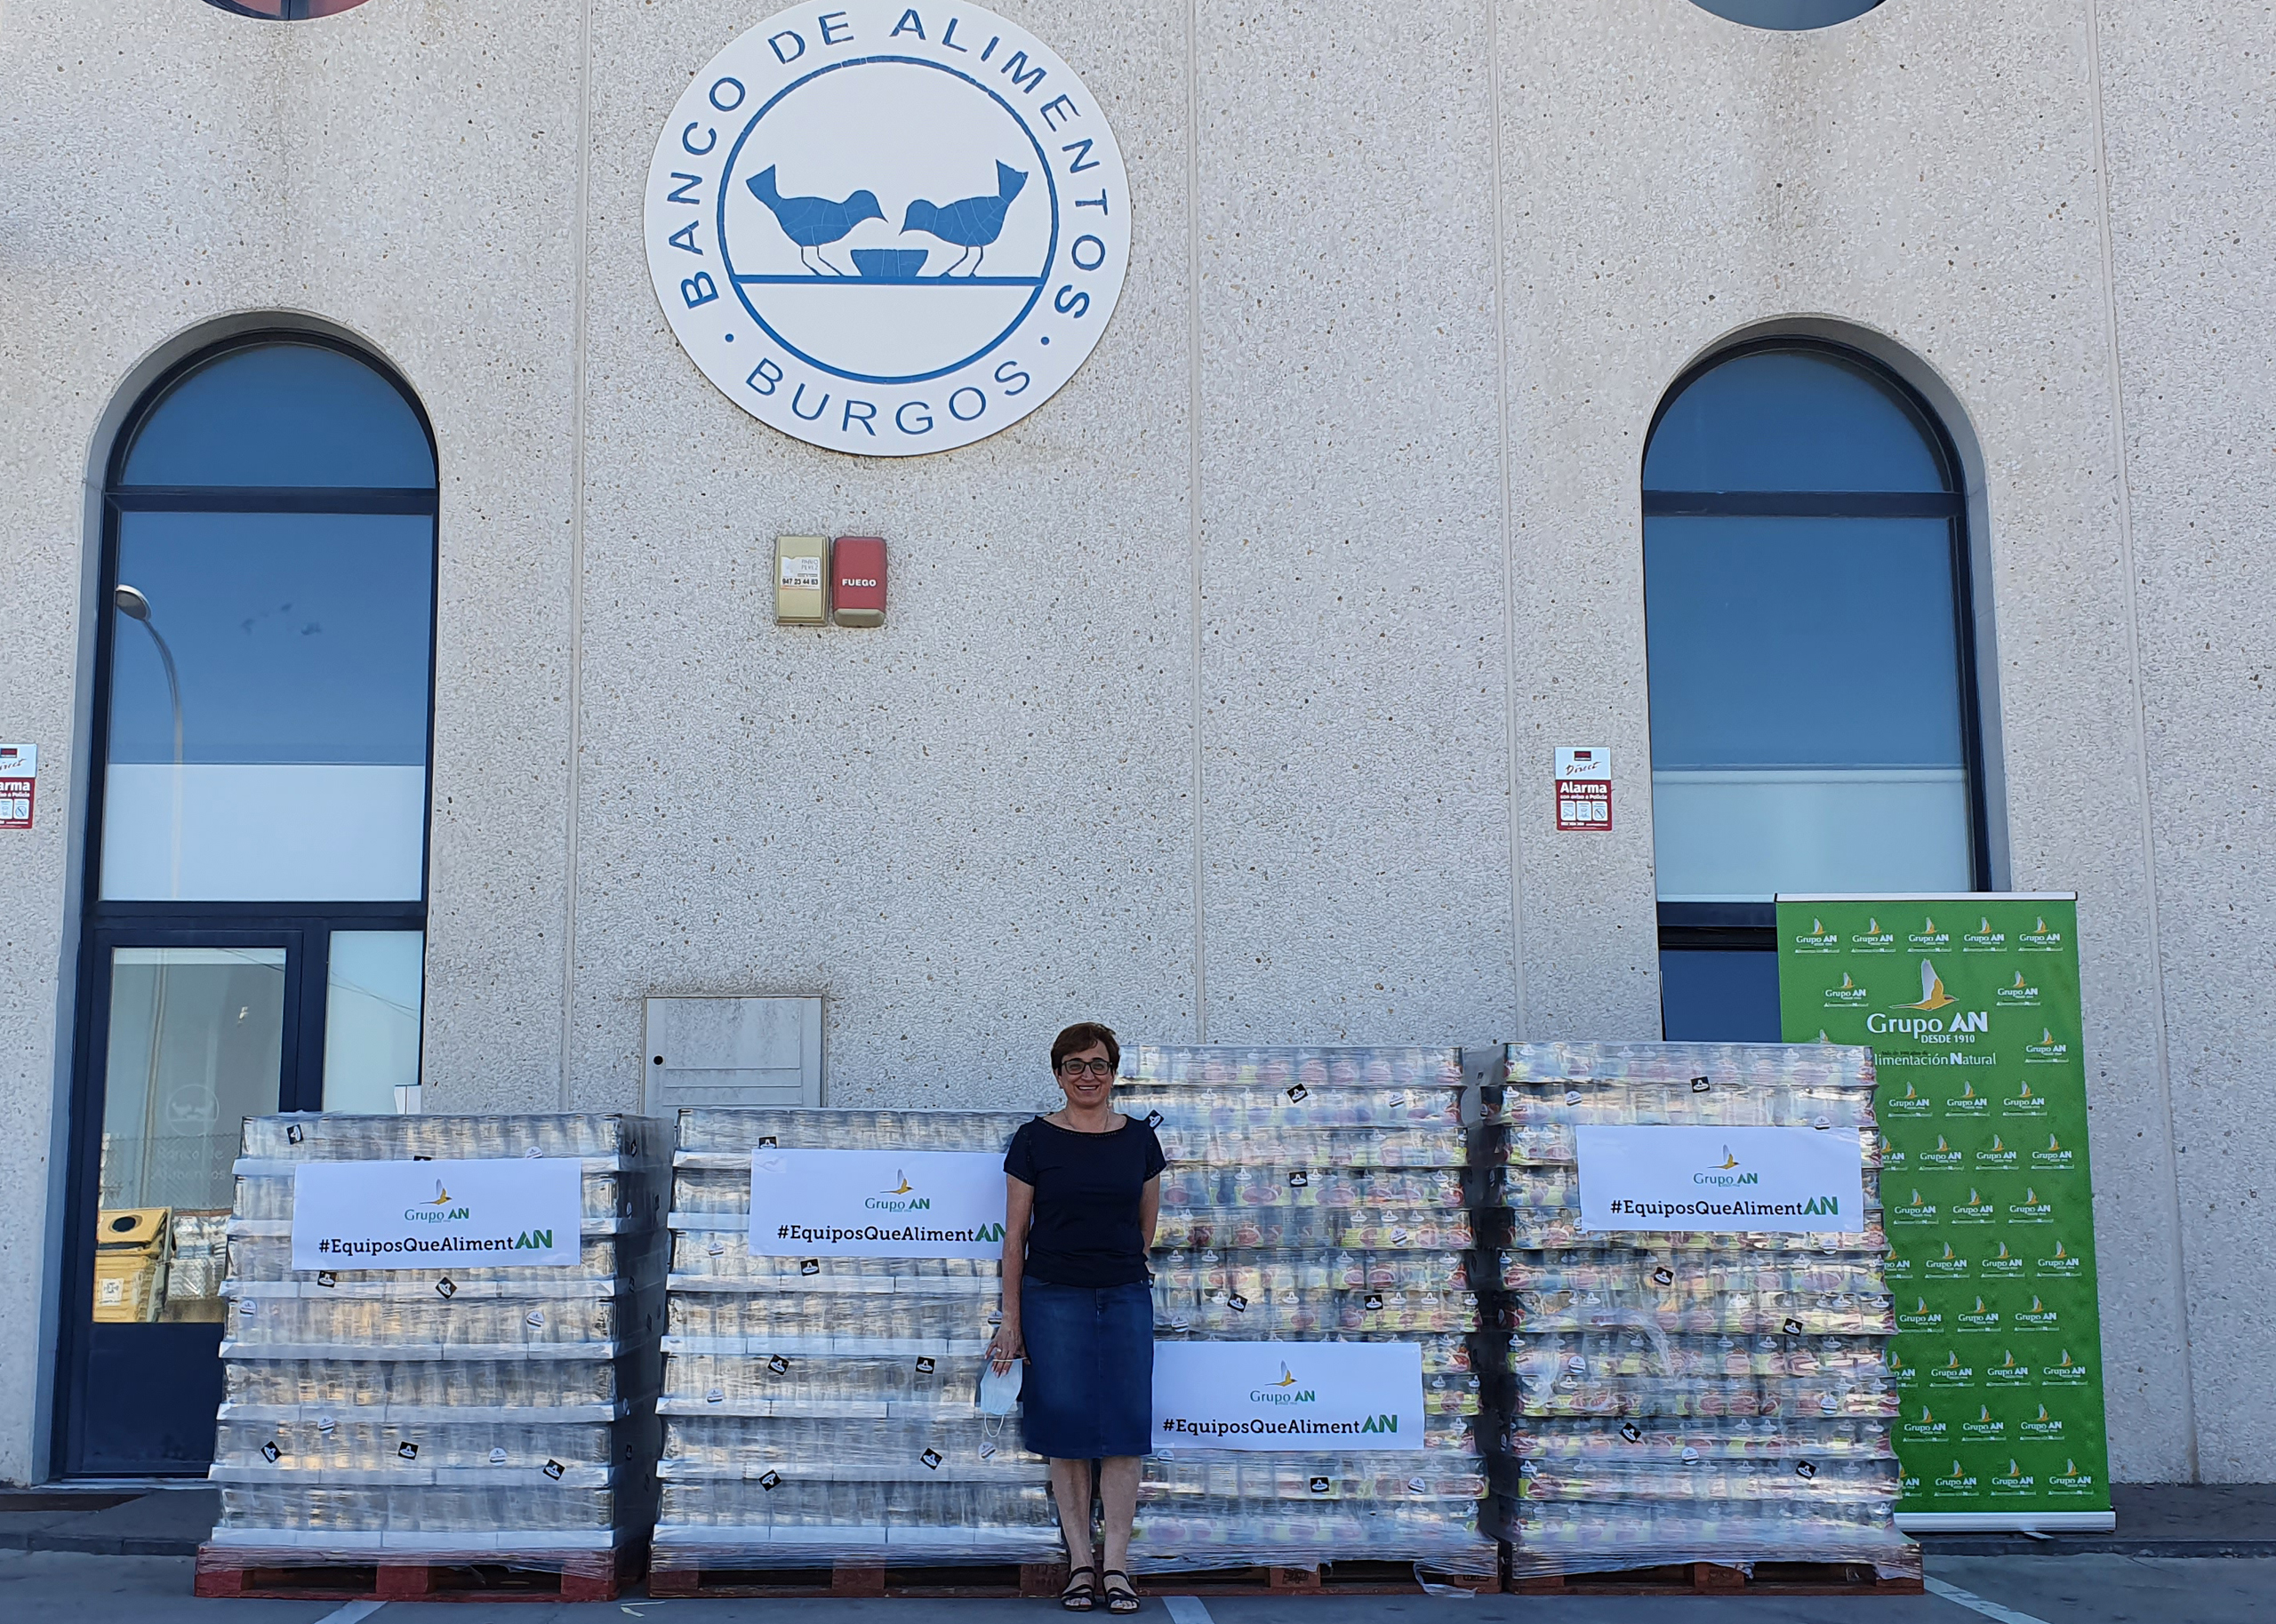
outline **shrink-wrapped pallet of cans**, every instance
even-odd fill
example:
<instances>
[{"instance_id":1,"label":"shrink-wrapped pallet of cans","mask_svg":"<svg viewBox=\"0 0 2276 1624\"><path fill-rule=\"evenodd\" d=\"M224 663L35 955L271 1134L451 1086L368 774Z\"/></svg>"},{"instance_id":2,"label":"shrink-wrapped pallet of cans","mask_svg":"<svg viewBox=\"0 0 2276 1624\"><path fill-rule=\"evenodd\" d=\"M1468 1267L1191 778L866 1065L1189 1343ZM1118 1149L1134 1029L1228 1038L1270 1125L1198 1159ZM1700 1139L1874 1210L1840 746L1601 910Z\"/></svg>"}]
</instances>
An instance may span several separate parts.
<instances>
[{"instance_id":1,"label":"shrink-wrapped pallet of cans","mask_svg":"<svg viewBox=\"0 0 2276 1624\"><path fill-rule=\"evenodd\" d=\"M501 1565L586 1574L612 1582L653 1520L668 1139L661 1124L625 1115L278 1116L244 1123L227 1238L225 1385L211 1476L220 1487L221 1515L200 1565L226 1567ZM510 1214L477 1190L527 1185L533 1176L553 1195L545 1228L471 1235ZM373 1171L365 1204L325 1218L325 1237L311 1241L317 1191Z\"/></svg>"},{"instance_id":2,"label":"shrink-wrapped pallet of cans","mask_svg":"<svg viewBox=\"0 0 2276 1624\"><path fill-rule=\"evenodd\" d=\"M1001 1256L824 1256L793 1228L754 1236L750 1217L755 1151L965 1152L985 1159L999 1189L1001 1155L1025 1112L686 1109L680 1116L675 1167L659 1516L651 1583L685 1594L708 1572L842 1565L1048 1564L1062 1554L1044 1461L1022 1449L1018 1417L985 1417L976 1403L982 1354L1001 1319Z\"/></svg>"},{"instance_id":3,"label":"shrink-wrapped pallet of cans","mask_svg":"<svg viewBox=\"0 0 2276 1624\"><path fill-rule=\"evenodd\" d=\"M1236 1450L1172 1435L1144 1462L1132 1555L1137 1571L1161 1573L1254 1565L1302 1567L1362 1562L1412 1564L1444 1575L1489 1578L1498 1572L1498 1542L1479 1526L1487 1481L1478 1428L1481 1390L1471 1352L1479 1323L1467 1190L1470 1150L1460 1052L1451 1048L1270 1048L1145 1046L1128 1054L1118 1108L1153 1124L1167 1158L1153 1257L1158 1362L1178 1342L1284 1343L1292 1385L1307 1346L1350 1342L1408 1343L1420 1353L1422 1434L1289 1439L1287 1448Z\"/></svg>"},{"instance_id":4,"label":"shrink-wrapped pallet of cans","mask_svg":"<svg viewBox=\"0 0 2276 1624\"><path fill-rule=\"evenodd\" d=\"M1880 1265L1887 1250L1876 1188L1879 1145L1870 1051L1823 1045L1543 1043L1508 1046L1503 1086L1484 1090L1482 1238L1493 1248L1489 1300L1498 1382L1495 1469L1506 1492L1515 1579L1701 1562L1745 1568L1764 1561L1869 1564L1883 1576L1918 1575L1918 1552L1893 1524L1900 1479L1890 1433L1899 1407L1885 1351L1895 1321ZM1855 1147L1865 1206L1822 1228L1591 1228L1581 1199L1581 1135L1591 1127L1799 1128Z\"/></svg>"}]
</instances>

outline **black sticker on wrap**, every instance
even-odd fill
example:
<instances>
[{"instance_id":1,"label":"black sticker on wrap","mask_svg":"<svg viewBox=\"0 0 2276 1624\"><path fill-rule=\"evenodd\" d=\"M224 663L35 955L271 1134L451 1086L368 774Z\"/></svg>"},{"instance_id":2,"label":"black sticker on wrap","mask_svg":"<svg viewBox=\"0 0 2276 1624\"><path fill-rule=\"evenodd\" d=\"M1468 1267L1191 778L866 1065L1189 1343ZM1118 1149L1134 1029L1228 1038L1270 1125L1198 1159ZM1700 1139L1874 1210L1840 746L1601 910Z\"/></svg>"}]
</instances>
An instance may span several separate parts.
<instances>
[{"instance_id":1,"label":"black sticker on wrap","mask_svg":"<svg viewBox=\"0 0 2276 1624\"><path fill-rule=\"evenodd\" d=\"M299 1124L292 1124L287 1126L287 1143L297 1146L304 1142L305 1135L303 1128Z\"/></svg>"},{"instance_id":2,"label":"black sticker on wrap","mask_svg":"<svg viewBox=\"0 0 2276 1624\"><path fill-rule=\"evenodd\" d=\"M1652 1271L1651 1278L1655 1284L1663 1287L1672 1284L1674 1278L1673 1271L1665 1265L1661 1265Z\"/></svg>"},{"instance_id":3,"label":"black sticker on wrap","mask_svg":"<svg viewBox=\"0 0 2276 1624\"><path fill-rule=\"evenodd\" d=\"M1383 1306L1383 1298L1380 1292L1368 1292L1363 1296L1363 1308L1368 1311L1381 1310Z\"/></svg>"},{"instance_id":4,"label":"black sticker on wrap","mask_svg":"<svg viewBox=\"0 0 2276 1624\"><path fill-rule=\"evenodd\" d=\"M1710 1091L1710 1079L1704 1076L1695 1076L1690 1081L1690 1090L1695 1093L1704 1093Z\"/></svg>"},{"instance_id":5,"label":"black sticker on wrap","mask_svg":"<svg viewBox=\"0 0 2276 1624\"><path fill-rule=\"evenodd\" d=\"M1798 1318L1788 1317L1783 1322L1783 1332L1788 1335L1803 1335L1804 1326Z\"/></svg>"},{"instance_id":6,"label":"black sticker on wrap","mask_svg":"<svg viewBox=\"0 0 2276 1624\"><path fill-rule=\"evenodd\" d=\"M559 1461L549 1459L541 1469L544 1476L552 1480L558 1481L563 1477L565 1468Z\"/></svg>"},{"instance_id":7,"label":"black sticker on wrap","mask_svg":"<svg viewBox=\"0 0 2276 1624\"><path fill-rule=\"evenodd\" d=\"M789 1368L789 1361L784 1356L778 1354L770 1357L767 1362L767 1366L771 1372L780 1375Z\"/></svg>"},{"instance_id":8,"label":"black sticker on wrap","mask_svg":"<svg viewBox=\"0 0 2276 1624\"><path fill-rule=\"evenodd\" d=\"M398 1456L405 1460L415 1460L419 1452L419 1446L415 1442L405 1440L398 1444L397 1450Z\"/></svg>"},{"instance_id":9,"label":"black sticker on wrap","mask_svg":"<svg viewBox=\"0 0 2276 1624\"><path fill-rule=\"evenodd\" d=\"M1299 1188L1307 1188L1309 1184L1309 1172L1304 1170L1298 1170L1288 1172L1287 1182L1290 1187Z\"/></svg>"},{"instance_id":10,"label":"black sticker on wrap","mask_svg":"<svg viewBox=\"0 0 2276 1624\"><path fill-rule=\"evenodd\" d=\"M337 1284L336 1276L329 1271L321 1271L317 1276L317 1283L320 1287L329 1289L335 1288Z\"/></svg>"},{"instance_id":11,"label":"black sticker on wrap","mask_svg":"<svg viewBox=\"0 0 2276 1624\"><path fill-rule=\"evenodd\" d=\"M802 1261L799 1267L799 1272L802 1276L810 1276L818 1275L822 1270L819 1259L808 1259Z\"/></svg>"},{"instance_id":12,"label":"black sticker on wrap","mask_svg":"<svg viewBox=\"0 0 2276 1624\"><path fill-rule=\"evenodd\" d=\"M1626 1441L1632 1443L1639 1442L1642 1436L1640 1428L1632 1421L1623 1421L1619 1428L1619 1435Z\"/></svg>"},{"instance_id":13,"label":"black sticker on wrap","mask_svg":"<svg viewBox=\"0 0 2276 1624\"><path fill-rule=\"evenodd\" d=\"M922 1463L929 1469L937 1470L944 1458L937 1450L928 1447L922 1453L919 1458Z\"/></svg>"},{"instance_id":14,"label":"black sticker on wrap","mask_svg":"<svg viewBox=\"0 0 2276 1624\"><path fill-rule=\"evenodd\" d=\"M434 1287L438 1295L446 1300L454 1297L457 1288L455 1283L446 1276L438 1279Z\"/></svg>"},{"instance_id":15,"label":"black sticker on wrap","mask_svg":"<svg viewBox=\"0 0 2276 1624\"><path fill-rule=\"evenodd\" d=\"M1166 1119L1162 1112L1158 1109L1150 1111L1144 1120L1150 1128L1158 1128L1162 1125Z\"/></svg>"},{"instance_id":16,"label":"black sticker on wrap","mask_svg":"<svg viewBox=\"0 0 2276 1624\"><path fill-rule=\"evenodd\" d=\"M1812 1480L1816 1476L1818 1468L1812 1460L1803 1460L1797 1462L1794 1469L1797 1476L1806 1480Z\"/></svg>"},{"instance_id":17,"label":"black sticker on wrap","mask_svg":"<svg viewBox=\"0 0 2276 1624\"><path fill-rule=\"evenodd\" d=\"M931 1356L918 1356L916 1361L916 1370L920 1374L933 1374L936 1369L936 1360Z\"/></svg>"},{"instance_id":18,"label":"black sticker on wrap","mask_svg":"<svg viewBox=\"0 0 2276 1624\"><path fill-rule=\"evenodd\" d=\"M276 1441L272 1440L262 1444L260 1452L268 1462L274 1464L279 1460L282 1452Z\"/></svg>"},{"instance_id":19,"label":"black sticker on wrap","mask_svg":"<svg viewBox=\"0 0 2276 1624\"><path fill-rule=\"evenodd\" d=\"M1310 1091L1307 1086L1302 1084L1297 1084L1286 1090L1286 1098L1293 1103L1301 1103L1308 1098Z\"/></svg>"},{"instance_id":20,"label":"black sticker on wrap","mask_svg":"<svg viewBox=\"0 0 2276 1624\"><path fill-rule=\"evenodd\" d=\"M1315 1495L1325 1495L1330 1492L1332 1487L1331 1479L1323 1476L1314 1476L1308 1479L1309 1492Z\"/></svg>"},{"instance_id":21,"label":"black sticker on wrap","mask_svg":"<svg viewBox=\"0 0 2276 1624\"><path fill-rule=\"evenodd\" d=\"M772 1135L759 1137L757 1140L755 1148L779 1148L778 1140L777 1136Z\"/></svg>"},{"instance_id":22,"label":"black sticker on wrap","mask_svg":"<svg viewBox=\"0 0 2276 1624\"><path fill-rule=\"evenodd\" d=\"M1228 1305L1236 1312L1245 1312L1248 1303L1245 1296L1236 1292L1228 1294Z\"/></svg>"},{"instance_id":23,"label":"black sticker on wrap","mask_svg":"<svg viewBox=\"0 0 2276 1624\"><path fill-rule=\"evenodd\" d=\"M771 1491L779 1486L783 1480L779 1472L770 1469L757 1480L763 1489Z\"/></svg>"}]
</instances>

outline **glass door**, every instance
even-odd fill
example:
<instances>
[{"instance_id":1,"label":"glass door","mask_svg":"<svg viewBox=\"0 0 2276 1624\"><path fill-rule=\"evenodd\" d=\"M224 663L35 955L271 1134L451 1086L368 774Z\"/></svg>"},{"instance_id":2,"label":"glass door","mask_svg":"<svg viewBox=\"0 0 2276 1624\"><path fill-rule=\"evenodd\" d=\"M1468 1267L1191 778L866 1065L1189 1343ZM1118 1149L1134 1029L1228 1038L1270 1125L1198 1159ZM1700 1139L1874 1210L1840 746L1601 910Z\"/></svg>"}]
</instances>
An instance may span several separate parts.
<instances>
[{"instance_id":1,"label":"glass door","mask_svg":"<svg viewBox=\"0 0 2276 1624\"><path fill-rule=\"evenodd\" d=\"M93 939L76 1123L73 1311L68 1315L62 1473L67 1476L159 1475L197 1470L210 1461L222 1383L220 1348L235 1158L243 1119L293 1107L301 1091L301 932L108 930Z\"/></svg>"}]
</instances>

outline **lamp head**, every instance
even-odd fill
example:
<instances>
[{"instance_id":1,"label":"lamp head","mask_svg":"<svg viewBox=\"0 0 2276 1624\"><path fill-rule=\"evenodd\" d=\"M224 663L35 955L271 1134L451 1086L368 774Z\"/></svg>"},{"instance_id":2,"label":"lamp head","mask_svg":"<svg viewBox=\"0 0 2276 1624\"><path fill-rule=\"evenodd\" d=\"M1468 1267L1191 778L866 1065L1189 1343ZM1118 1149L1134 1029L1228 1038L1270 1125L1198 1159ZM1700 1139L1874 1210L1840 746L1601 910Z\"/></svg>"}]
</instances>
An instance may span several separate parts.
<instances>
[{"instance_id":1,"label":"lamp head","mask_svg":"<svg viewBox=\"0 0 2276 1624\"><path fill-rule=\"evenodd\" d=\"M114 604L118 611L131 618L147 623L150 620L152 612L151 606L147 597L137 588L124 582L114 588Z\"/></svg>"}]
</instances>

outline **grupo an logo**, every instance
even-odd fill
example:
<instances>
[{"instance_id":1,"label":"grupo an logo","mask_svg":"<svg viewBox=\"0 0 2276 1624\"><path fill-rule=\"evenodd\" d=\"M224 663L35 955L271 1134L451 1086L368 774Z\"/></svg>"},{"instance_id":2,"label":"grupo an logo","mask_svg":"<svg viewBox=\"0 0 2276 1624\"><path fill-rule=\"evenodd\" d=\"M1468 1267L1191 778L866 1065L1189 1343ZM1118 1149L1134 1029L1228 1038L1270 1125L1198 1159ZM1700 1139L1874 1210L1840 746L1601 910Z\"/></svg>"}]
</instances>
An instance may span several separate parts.
<instances>
[{"instance_id":1,"label":"grupo an logo","mask_svg":"<svg viewBox=\"0 0 2276 1624\"><path fill-rule=\"evenodd\" d=\"M1869 951L1892 951L1894 944L1894 933L1882 929L1877 917L1869 917L1864 931L1852 934L1849 940L1854 948Z\"/></svg>"},{"instance_id":2,"label":"grupo an logo","mask_svg":"<svg viewBox=\"0 0 2276 1624\"><path fill-rule=\"evenodd\" d=\"M2035 1043L2027 1043L2024 1046L2025 1063L2064 1063L2069 1058L2069 1044L2055 1037L2050 1029L2043 1027L2040 1039Z\"/></svg>"},{"instance_id":3,"label":"grupo an logo","mask_svg":"<svg viewBox=\"0 0 2276 1624\"><path fill-rule=\"evenodd\" d=\"M2018 933L2018 942L2024 950L2059 951L2063 942L2062 932L2050 928L2043 916L2035 916L2033 929Z\"/></svg>"},{"instance_id":4,"label":"grupo an logo","mask_svg":"<svg viewBox=\"0 0 2276 1624\"><path fill-rule=\"evenodd\" d=\"M1949 930L1937 927L1932 918L1924 916L1923 927L1919 932L1907 932L1908 947L1916 951L1949 948L1952 936Z\"/></svg>"},{"instance_id":5,"label":"grupo an logo","mask_svg":"<svg viewBox=\"0 0 2276 1624\"><path fill-rule=\"evenodd\" d=\"M1813 916L1808 932L1796 935L1792 940L1797 950L1815 952L1831 952L1839 946L1839 939L1838 932L1829 932L1821 919Z\"/></svg>"},{"instance_id":6,"label":"grupo an logo","mask_svg":"<svg viewBox=\"0 0 2276 1624\"><path fill-rule=\"evenodd\" d=\"M918 1193L904 1172L897 1170L894 1186L865 1199L863 1205L871 1210L888 1212L929 1211L932 1204L930 1198Z\"/></svg>"},{"instance_id":7,"label":"grupo an logo","mask_svg":"<svg viewBox=\"0 0 2276 1624\"><path fill-rule=\"evenodd\" d=\"M1989 1033L1988 1012L1959 1011L1948 1018L1935 1013L1959 1002L1950 994L1930 959L1923 957L1920 967L1922 996L1919 1001L1895 1006L1899 1011L1921 1012L1917 1015L1872 1013L1867 1017L1867 1030L1873 1035L1896 1034L1916 1036L1931 1036L1945 1033Z\"/></svg>"},{"instance_id":8,"label":"grupo an logo","mask_svg":"<svg viewBox=\"0 0 2276 1624\"><path fill-rule=\"evenodd\" d=\"M1253 1403L1280 1405L1317 1404L1317 1390L1303 1388L1286 1363L1279 1363L1278 1379L1252 1389L1248 1396Z\"/></svg>"},{"instance_id":9,"label":"grupo an logo","mask_svg":"<svg viewBox=\"0 0 2276 1624\"><path fill-rule=\"evenodd\" d=\"M1130 243L1130 196L1120 155L1102 107L1058 54L1020 26L974 4L826 0L776 14L735 39L695 77L661 132L645 196L645 237L653 287L677 337L708 379L750 414L809 444L855 454L913 455L964 446L1017 422L1069 381L1100 340L1122 286Z\"/></svg>"},{"instance_id":10,"label":"grupo an logo","mask_svg":"<svg viewBox=\"0 0 2276 1624\"><path fill-rule=\"evenodd\" d=\"M1707 1169L1696 1172L1692 1176L1695 1184L1719 1187L1735 1187L1759 1184L1759 1173L1743 1169L1727 1144L1723 1148L1723 1160Z\"/></svg>"},{"instance_id":11,"label":"grupo an logo","mask_svg":"<svg viewBox=\"0 0 2276 1624\"><path fill-rule=\"evenodd\" d=\"M1869 996L1869 989L1855 985L1850 973L1844 972L1839 987L1823 988L1823 995L1824 1006L1830 1008L1846 1008L1863 1004Z\"/></svg>"},{"instance_id":12,"label":"grupo an logo","mask_svg":"<svg viewBox=\"0 0 2276 1624\"><path fill-rule=\"evenodd\" d=\"M436 1194L431 1199L406 1208L404 1212L405 1219L411 1221L437 1224L469 1220L472 1217L471 1207L452 1196L440 1179L435 1184Z\"/></svg>"}]
</instances>

